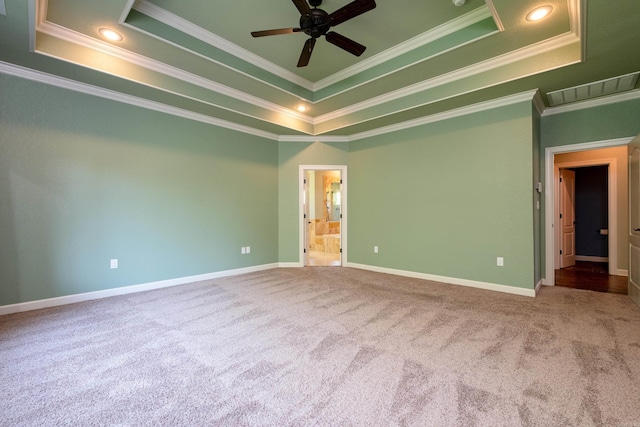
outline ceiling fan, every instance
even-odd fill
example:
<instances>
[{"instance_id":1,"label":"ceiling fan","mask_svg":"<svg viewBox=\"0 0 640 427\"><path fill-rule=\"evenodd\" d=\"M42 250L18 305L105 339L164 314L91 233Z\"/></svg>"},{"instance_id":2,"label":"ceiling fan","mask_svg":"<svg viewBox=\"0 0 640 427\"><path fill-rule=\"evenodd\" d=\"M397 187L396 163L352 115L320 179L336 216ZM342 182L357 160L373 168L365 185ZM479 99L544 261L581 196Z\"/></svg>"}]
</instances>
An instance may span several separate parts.
<instances>
[{"instance_id":1,"label":"ceiling fan","mask_svg":"<svg viewBox=\"0 0 640 427\"><path fill-rule=\"evenodd\" d=\"M323 10L318 8L323 0L309 0L308 4L306 0L292 0L301 15L298 28L287 28L251 32L252 37L258 37L303 32L311 37L305 43L298 62L297 67L303 67L308 65L317 38L324 35L327 41L356 56L360 56L365 51L366 47L344 36L333 31L329 31L330 28L353 18L375 8L376 4L374 0L355 0L330 14ZM313 6L312 10L309 5Z\"/></svg>"}]
</instances>

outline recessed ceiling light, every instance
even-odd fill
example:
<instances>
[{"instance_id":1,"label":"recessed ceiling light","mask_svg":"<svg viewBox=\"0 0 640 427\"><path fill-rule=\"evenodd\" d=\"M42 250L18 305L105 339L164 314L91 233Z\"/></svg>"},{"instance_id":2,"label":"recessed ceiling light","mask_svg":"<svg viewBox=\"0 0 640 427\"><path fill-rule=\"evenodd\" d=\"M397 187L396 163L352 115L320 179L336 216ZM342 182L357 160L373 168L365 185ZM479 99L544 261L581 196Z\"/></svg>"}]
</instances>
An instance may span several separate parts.
<instances>
[{"instance_id":1,"label":"recessed ceiling light","mask_svg":"<svg viewBox=\"0 0 640 427\"><path fill-rule=\"evenodd\" d=\"M303 112L307 111L308 108L304 105L298 105L296 108L296 110L302 113Z\"/></svg>"},{"instance_id":2,"label":"recessed ceiling light","mask_svg":"<svg viewBox=\"0 0 640 427\"><path fill-rule=\"evenodd\" d=\"M527 14L526 19L528 21L538 21L546 17L552 13L553 7L549 5L546 6L538 7Z\"/></svg>"},{"instance_id":3,"label":"recessed ceiling light","mask_svg":"<svg viewBox=\"0 0 640 427\"><path fill-rule=\"evenodd\" d=\"M123 40L123 36L115 31L107 28L101 28L100 27L99 32L102 36L111 41L121 41Z\"/></svg>"}]
</instances>

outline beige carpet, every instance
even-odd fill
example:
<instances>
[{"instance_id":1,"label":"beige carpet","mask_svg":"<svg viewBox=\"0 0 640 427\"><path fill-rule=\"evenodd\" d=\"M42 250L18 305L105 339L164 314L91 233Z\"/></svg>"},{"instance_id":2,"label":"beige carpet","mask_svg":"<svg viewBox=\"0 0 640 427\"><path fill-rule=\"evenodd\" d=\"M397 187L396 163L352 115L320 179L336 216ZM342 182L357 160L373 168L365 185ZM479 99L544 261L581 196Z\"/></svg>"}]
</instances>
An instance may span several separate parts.
<instances>
[{"instance_id":1,"label":"beige carpet","mask_svg":"<svg viewBox=\"0 0 640 427\"><path fill-rule=\"evenodd\" d=\"M640 426L640 310L625 296L559 288L544 288L536 299L441 284L345 268L309 267L302 269L279 269L26 313L0 317L0 424L8 426L96 425L193 426L559 426Z\"/></svg>"}]
</instances>

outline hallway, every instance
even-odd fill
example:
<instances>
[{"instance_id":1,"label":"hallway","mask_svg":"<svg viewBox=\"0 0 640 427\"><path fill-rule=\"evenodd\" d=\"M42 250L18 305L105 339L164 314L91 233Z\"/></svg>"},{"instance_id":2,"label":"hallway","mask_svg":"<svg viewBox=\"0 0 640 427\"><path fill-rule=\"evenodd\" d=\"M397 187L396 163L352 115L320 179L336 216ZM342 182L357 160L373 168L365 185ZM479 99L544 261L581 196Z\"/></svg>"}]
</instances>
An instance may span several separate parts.
<instances>
[{"instance_id":1,"label":"hallway","mask_svg":"<svg viewBox=\"0 0 640 427\"><path fill-rule=\"evenodd\" d=\"M628 278L625 276L614 276L608 274L608 264L599 262L577 261L574 266L558 270L555 270L555 285L565 287L603 292L622 294L627 294L627 284Z\"/></svg>"}]
</instances>

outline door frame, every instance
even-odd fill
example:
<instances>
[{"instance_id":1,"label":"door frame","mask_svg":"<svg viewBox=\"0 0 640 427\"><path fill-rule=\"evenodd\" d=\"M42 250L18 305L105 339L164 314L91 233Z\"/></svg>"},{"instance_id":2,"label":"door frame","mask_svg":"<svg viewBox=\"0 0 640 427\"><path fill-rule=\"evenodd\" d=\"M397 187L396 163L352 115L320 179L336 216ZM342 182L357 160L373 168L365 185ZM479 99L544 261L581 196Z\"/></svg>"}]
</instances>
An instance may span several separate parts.
<instances>
[{"instance_id":1,"label":"door frame","mask_svg":"<svg viewBox=\"0 0 640 427\"><path fill-rule=\"evenodd\" d=\"M609 232L608 237L608 271L610 275L617 275L617 234L618 230L617 219L617 159L613 158L604 158L591 160L554 163L554 189L556 192L554 202L554 218L559 218L559 209L561 204L560 197L559 184L560 169L568 169L595 166L608 166L608 228ZM559 251L562 245L560 241L562 232L561 228L558 227L555 234L555 242L557 243L555 251L554 268L561 266L561 257Z\"/></svg>"},{"instance_id":2,"label":"door frame","mask_svg":"<svg viewBox=\"0 0 640 427\"><path fill-rule=\"evenodd\" d=\"M335 170L340 172L342 182L341 187L341 215L342 215L340 227L341 259L340 267L347 265L347 198L347 165L299 165L299 261L300 266L305 267L305 249L306 219L304 216L304 180L307 172L312 171L322 171Z\"/></svg>"},{"instance_id":3,"label":"door frame","mask_svg":"<svg viewBox=\"0 0 640 427\"><path fill-rule=\"evenodd\" d=\"M545 239L545 277L543 284L549 286L555 286L555 265L559 265L559 244L554 226L554 221L557 216L557 209L559 205L558 196L558 186L559 170L554 161L555 154L586 151L627 145L634 137L613 139L545 148ZM609 170L609 233L609 256L609 274L617 274L617 215L617 192L617 181L611 177L613 172L617 177L617 171L610 165ZM580 166L609 164L598 160L558 164L565 169L569 164L582 163ZM610 188L614 185L614 191ZM612 228L615 227L615 234ZM612 216L612 207L614 211Z\"/></svg>"}]
</instances>

